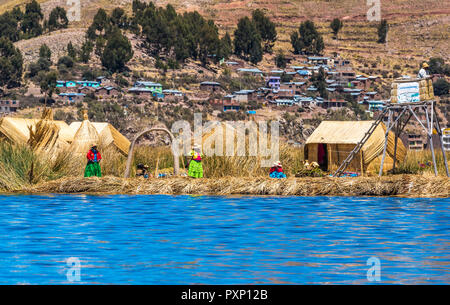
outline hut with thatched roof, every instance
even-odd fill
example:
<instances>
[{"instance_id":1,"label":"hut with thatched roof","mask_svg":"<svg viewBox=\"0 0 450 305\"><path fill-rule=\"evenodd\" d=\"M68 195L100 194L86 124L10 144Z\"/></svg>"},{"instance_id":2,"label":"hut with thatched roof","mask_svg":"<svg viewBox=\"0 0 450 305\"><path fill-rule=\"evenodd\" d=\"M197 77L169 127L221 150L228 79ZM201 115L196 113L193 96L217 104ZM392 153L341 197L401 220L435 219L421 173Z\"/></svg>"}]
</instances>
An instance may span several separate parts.
<instances>
[{"instance_id":1,"label":"hut with thatched roof","mask_svg":"<svg viewBox=\"0 0 450 305\"><path fill-rule=\"evenodd\" d=\"M104 147L112 146L116 148L120 152L125 155L128 155L129 150L131 142L124 136L115 128L109 123L103 122L90 122L87 116L87 112L85 112L83 122L74 122L70 124L70 128L76 132L74 139L74 143L76 139L77 143L73 145L81 145L81 149L80 147L74 148L82 151L87 151L84 142L95 142Z\"/></svg>"},{"instance_id":2,"label":"hut with thatched roof","mask_svg":"<svg viewBox=\"0 0 450 305\"><path fill-rule=\"evenodd\" d=\"M305 160L317 162L324 171L335 171L358 143L362 140L365 134L370 128L374 121L323 121L306 141L305 148ZM350 171L368 172L377 171L381 162L381 156L384 150L386 126L381 122L346 169ZM384 170L392 169L393 164L395 140L395 136L393 132L389 132L388 137L387 153L384 163ZM397 161L402 162L406 155L406 149L401 140L398 140L396 157Z\"/></svg>"},{"instance_id":3,"label":"hut with thatched roof","mask_svg":"<svg viewBox=\"0 0 450 305\"><path fill-rule=\"evenodd\" d=\"M42 120L38 119L29 119L10 117L4 117L0 119L0 139L6 140L16 144L27 144L30 138L30 126L34 132L36 129L36 125ZM59 128L58 135L59 140L69 143L71 143L73 139L75 132L70 128L68 124L63 121L51 121L51 123L55 125Z\"/></svg>"},{"instance_id":4,"label":"hut with thatched roof","mask_svg":"<svg viewBox=\"0 0 450 305\"><path fill-rule=\"evenodd\" d=\"M85 154L94 142L104 147L112 146L118 149L123 155L128 155L130 145L130 141L109 123L101 122L89 122L86 110L84 113L84 120L81 122L73 122L70 126L63 121L54 121L53 118L52 110L49 108L44 110L41 119L29 119L10 117L4 117L0 119L0 140L5 140L15 144L30 145L33 149L40 150L60 149L70 147L72 152Z\"/></svg>"},{"instance_id":5,"label":"hut with thatched roof","mask_svg":"<svg viewBox=\"0 0 450 305\"><path fill-rule=\"evenodd\" d=\"M73 140L71 144L71 151L76 154L83 154L87 153L93 144L98 144L100 138L98 133L96 129L93 125L88 118L87 111L84 111L84 119L81 123L78 128L72 130L76 130Z\"/></svg>"}]
</instances>

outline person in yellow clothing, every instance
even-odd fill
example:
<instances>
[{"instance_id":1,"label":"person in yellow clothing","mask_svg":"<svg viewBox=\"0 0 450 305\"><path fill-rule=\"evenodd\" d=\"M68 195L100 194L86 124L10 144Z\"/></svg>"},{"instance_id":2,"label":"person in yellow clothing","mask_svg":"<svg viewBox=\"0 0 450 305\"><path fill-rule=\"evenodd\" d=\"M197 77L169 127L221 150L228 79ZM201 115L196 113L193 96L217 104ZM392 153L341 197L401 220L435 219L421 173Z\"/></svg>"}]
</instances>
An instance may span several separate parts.
<instances>
[{"instance_id":1,"label":"person in yellow clothing","mask_svg":"<svg viewBox=\"0 0 450 305\"><path fill-rule=\"evenodd\" d=\"M191 154L191 159L189 163L188 172L188 176L194 178L203 178L203 174L202 159L203 155L201 154L201 150L199 146L198 145L194 145L194 147L190 154Z\"/></svg>"}]
</instances>

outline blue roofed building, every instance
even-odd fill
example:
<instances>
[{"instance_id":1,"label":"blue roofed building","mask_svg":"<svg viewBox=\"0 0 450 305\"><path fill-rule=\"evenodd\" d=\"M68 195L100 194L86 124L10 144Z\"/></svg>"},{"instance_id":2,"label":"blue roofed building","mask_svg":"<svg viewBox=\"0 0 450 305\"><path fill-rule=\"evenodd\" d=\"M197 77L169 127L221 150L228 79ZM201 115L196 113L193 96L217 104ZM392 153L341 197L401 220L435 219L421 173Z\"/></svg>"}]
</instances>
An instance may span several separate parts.
<instances>
[{"instance_id":1,"label":"blue roofed building","mask_svg":"<svg viewBox=\"0 0 450 305\"><path fill-rule=\"evenodd\" d=\"M64 93L60 93L58 96L59 100L66 103L73 103L82 101L86 95L84 93L70 92L66 92Z\"/></svg>"},{"instance_id":2,"label":"blue roofed building","mask_svg":"<svg viewBox=\"0 0 450 305\"><path fill-rule=\"evenodd\" d=\"M136 81L133 88L137 88L146 89L150 90L151 92L156 94L157 93L162 94L162 86L161 84L150 81Z\"/></svg>"},{"instance_id":3,"label":"blue roofed building","mask_svg":"<svg viewBox=\"0 0 450 305\"><path fill-rule=\"evenodd\" d=\"M92 81L84 80L82 81L78 81L76 82L77 86L82 87L89 87L96 88L100 87L101 83L97 81Z\"/></svg>"},{"instance_id":4,"label":"blue roofed building","mask_svg":"<svg viewBox=\"0 0 450 305\"><path fill-rule=\"evenodd\" d=\"M263 72L257 68L240 68L236 71L246 74L250 74L256 76L263 76Z\"/></svg>"}]
</instances>

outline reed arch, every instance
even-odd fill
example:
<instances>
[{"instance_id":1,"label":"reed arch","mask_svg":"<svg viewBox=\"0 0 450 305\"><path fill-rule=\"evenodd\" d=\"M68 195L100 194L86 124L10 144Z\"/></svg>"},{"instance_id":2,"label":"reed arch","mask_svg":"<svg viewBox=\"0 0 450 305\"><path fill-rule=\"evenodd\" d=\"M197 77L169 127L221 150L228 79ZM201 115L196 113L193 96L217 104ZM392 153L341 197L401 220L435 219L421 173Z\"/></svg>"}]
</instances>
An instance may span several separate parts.
<instances>
[{"instance_id":1,"label":"reed arch","mask_svg":"<svg viewBox=\"0 0 450 305\"><path fill-rule=\"evenodd\" d=\"M169 135L172 148L172 152L174 159L174 175L179 175L179 156L173 151L173 147L174 137L173 135L168 129L160 127L155 127L143 131L138 134L134 139L131 144L127 160L125 173L124 177L129 179L130 171L134 154L134 148L137 141L138 140L143 136L149 133L156 131L162 131Z\"/></svg>"}]
</instances>

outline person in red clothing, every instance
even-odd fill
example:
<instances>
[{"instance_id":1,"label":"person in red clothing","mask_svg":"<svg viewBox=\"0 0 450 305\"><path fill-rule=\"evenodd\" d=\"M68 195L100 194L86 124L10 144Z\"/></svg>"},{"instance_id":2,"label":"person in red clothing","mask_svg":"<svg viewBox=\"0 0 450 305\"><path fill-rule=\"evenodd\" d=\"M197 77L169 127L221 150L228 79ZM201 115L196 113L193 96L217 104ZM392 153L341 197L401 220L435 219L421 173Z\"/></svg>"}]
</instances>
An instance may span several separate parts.
<instances>
[{"instance_id":1,"label":"person in red clothing","mask_svg":"<svg viewBox=\"0 0 450 305\"><path fill-rule=\"evenodd\" d=\"M101 168L99 164L99 163L102 158L100 153L97 149L97 144L93 144L91 148L88 152L87 155L87 159L88 161L86 166L85 171L84 177L90 177L94 176L101 177Z\"/></svg>"},{"instance_id":2,"label":"person in red clothing","mask_svg":"<svg viewBox=\"0 0 450 305\"><path fill-rule=\"evenodd\" d=\"M273 167L270 168L269 176L272 178L278 178L276 179L286 178L286 176L283 171L282 166L280 161L278 161L273 164Z\"/></svg>"}]
</instances>

